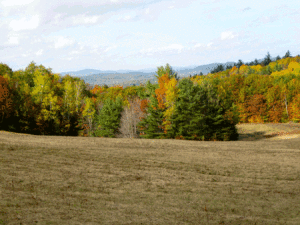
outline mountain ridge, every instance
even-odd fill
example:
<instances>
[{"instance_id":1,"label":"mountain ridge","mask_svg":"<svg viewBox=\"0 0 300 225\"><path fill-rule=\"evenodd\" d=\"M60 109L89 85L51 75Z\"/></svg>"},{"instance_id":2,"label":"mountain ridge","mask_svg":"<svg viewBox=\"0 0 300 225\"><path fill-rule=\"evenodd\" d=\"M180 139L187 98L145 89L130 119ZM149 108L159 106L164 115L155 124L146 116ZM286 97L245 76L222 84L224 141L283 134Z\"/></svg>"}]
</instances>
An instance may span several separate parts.
<instances>
[{"instance_id":1,"label":"mountain ridge","mask_svg":"<svg viewBox=\"0 0 300 225\"><path fill-rule=\"evenodd\" d=\"M152 84L157 82L156 75L157 68L146 68L148 69L134 70L108 70L86 69L77 71L63 72L59 74L62 76L67 75L74 76L84 80L85 83L89 83L91 85L108 85L106 86L121 85L125 87L133 85L140 85L145 83L149 80ZM233 66L236 62L228 62L224 63L213 63L197 66L193 65L189 66L175 67L172 66L173 71L177 73L179 78L185 77L191 75L191 76L202 73L203 75L207 75L209 73L215 68L220 65L227 66ZM258 59L258 62L262 62L264 59ZM272 61L276 58L271 57Z\"/></svg>"}]
</instances>

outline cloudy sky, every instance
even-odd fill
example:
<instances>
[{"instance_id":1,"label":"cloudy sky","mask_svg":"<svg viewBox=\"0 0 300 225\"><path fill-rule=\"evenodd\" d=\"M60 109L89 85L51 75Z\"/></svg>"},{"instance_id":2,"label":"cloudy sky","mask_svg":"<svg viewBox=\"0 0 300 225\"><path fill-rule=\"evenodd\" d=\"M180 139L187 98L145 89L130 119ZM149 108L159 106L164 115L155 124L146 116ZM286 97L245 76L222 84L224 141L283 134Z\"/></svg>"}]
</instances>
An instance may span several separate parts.
<instances>
[{"instance_id":1,"label":"cloudy sky","mask_svg":"<svg viewBox=\"0 0 300 225\"><path fill-rule=\"evenodd\" d=\"M288 49L293 56L300 54L300 0L250 0L237 1L233 0L84 0L0 0L0 62L8 64L13 70L23 69L32 61L41 64L57 73L85 69L117 70L122 69L137 69L155 68L169 63L172 67L183 66L200 65L217 62L223 63L241 59L246 62L265 57L268 51L273 56L283 56Z\"/></svg>"}]
</instances>

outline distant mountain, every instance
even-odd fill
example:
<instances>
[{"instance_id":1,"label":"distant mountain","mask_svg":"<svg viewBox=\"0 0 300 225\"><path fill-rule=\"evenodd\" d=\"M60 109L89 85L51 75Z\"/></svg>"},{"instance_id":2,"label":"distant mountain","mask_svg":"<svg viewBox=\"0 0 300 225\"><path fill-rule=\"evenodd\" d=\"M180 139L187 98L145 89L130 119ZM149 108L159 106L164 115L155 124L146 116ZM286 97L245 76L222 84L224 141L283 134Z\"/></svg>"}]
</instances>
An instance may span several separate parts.
<instances>
[{"instance_id":1,"label":"distant mountain","mask_svg":"<svg viewBox=\"0 0 300 225\"><path fill-rule=\"evenodd\" d=\"M109 86L117 85L117 84L121 85L125 87L127 86L145 84L148 80L152 83L157 83L156 74L157 68L147 68L149 69L133 70L102 70L88 69L77 71L59 73L63 76L67 74L78 77L91 85L100 85L100 86L105 84ZM205 65L196 66L176 67L171 67L178 75L178 77L184 77L197 74L203 73L203 76L207 74L216 67L221 64L225 67L228 65L233 66L235 62L229 62L225 63L213 63ZM263 61L260 58L259 62Z\"/></svg>"},{"instance_id":2,"label":"distant mountain","mask_svg":"<svg viewBox=\"0 0 300 225\"><path fill-rule=\"evenodd\" d=\"M82 70L76 71L65 72L59 73L63 76L67 74L71 75L72 76L84 76L96 74L105 73L116 73L116 71L106 70L105 71L92 69L86 69Z\"/></svg>"}]
</instances>

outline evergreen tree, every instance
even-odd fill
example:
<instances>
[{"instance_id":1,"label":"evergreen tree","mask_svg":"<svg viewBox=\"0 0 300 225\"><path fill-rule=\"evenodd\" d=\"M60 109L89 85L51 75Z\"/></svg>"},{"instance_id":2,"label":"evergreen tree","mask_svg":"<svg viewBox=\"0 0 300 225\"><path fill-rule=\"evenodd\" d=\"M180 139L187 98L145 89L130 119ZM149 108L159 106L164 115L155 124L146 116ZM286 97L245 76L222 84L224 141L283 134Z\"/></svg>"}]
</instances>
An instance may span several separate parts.
<instances>
[{"instance_id":1,"label":"evergreen tree","mask_svg":"<svg viewBox=\"0 0 300 225\"><path fill-rule=\"evenodd\" d=\"M227 66L226 64L226 70L231 69L232 69L233 66L228 64Z\"/></svg>"},{"instance_id":2,"label":"evergreen tree","mask_svg":"<svg viewBox=\"0 0 300 225\"><path fill-rule=\"evenodd\" d=\"M175 111L171 118L171 128L167 132L167 138L181 138L191 140L237 140L238 134L234 124L224 118L225 110L220 104L215 92L210 88L208 84L194 86L192 80L184 79L179 82L179 93L178 98L175 104Z\"/></svg>"},{"instance_id":3,"label":"evergreen tree","mask_svg":"<svg viewBox=\"0 0 300 225\"><path fill-rule=\"evenodd\" d=\"M224 66L221 64L220 64L217 66L213 69L212 69L210 73L215 73L219 72L224 71Z\"/></svg>"},{"instance_id":4,"label":"evergreen tree","mask_svg":"<svg viewBox=\"0 0 300 225\"><path fill-rule=\"evenodd\" d=\"M240 59L236 65L238 69L239 68L244 64L242 60Z\"/></svg>"},{"instance_id":5,"label":"evergreen tree","mask_svg":"<svg viewBox=\"0 0 300 225\"><path fill-rule=\"evenodd\" d=\"M267 66L272 62L271 57L269 52L268 52L263 61L264 66Z\"/></svg>"},{"instance_id":6,"label":"evergreen tree","mask_svg":"<svg viewBox=\"0 0 300 225\"><path fill-rule=\"evenodd\" d=\"M155 139L159 139L164 137L163 128L162 130L163 124L163 115L164 109L160 109L158 106L158 101L154 93L150 98L150 102L148 107L146 111L146 117L141 120L138 124L138 130L142 133L139 137L146 138Z\"/></svg>"},{"instance_id":7,"label":"evergreen tree","mask_svg":"<svg viewBox=\"0 0 300 225\"><path fill-rule=\"evenodd\" d=\"M122 100L118 97L115 102L109 98L105 100L104 104L99 114L100 115L96 115L96 119L97 127L95 131L94 132L94 136L109 137L116 137L114 136L120 132L118 130L120 125L121 113L123 109L122 102Z\"/></svg>"},{"instance_id":8,"label":"evergreen tree","mask_svg":"<svg viewBox=\"0 0 300 225\"><path fill-rule=\"evenodd\" d=\"M289 50L288 50L283 58L286 58L291 57L291 54Z\"/></svg>"}]
</instances>

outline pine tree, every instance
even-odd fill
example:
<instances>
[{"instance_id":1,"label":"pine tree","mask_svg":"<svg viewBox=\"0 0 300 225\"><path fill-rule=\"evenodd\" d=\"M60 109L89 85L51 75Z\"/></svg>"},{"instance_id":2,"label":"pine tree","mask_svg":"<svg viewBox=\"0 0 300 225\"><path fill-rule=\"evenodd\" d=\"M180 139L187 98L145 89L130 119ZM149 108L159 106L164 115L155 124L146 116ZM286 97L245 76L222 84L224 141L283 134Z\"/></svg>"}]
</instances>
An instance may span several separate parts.
<instances>
[{"instance_id":1,"label":"pine tree","mask_svg":"<svg viewBox=\"0 0 300 225\"><path fill-rule=\"evenodd\" d=\"M236 65L238 69L239 68L244 64L242 60L240 59Z\"/></svg>"},{"instance_id":2,"label":"pine tree","mask_svg":"<svg viewBox=\"0 0 300 225\"><path fill-rule=\"evenodd\" d=\"M158 107L158 102L157 98L155 94L152 94L150 98L150 102L148 107L146 111L147 116L140 121L138 125L138 128L141 134L140 137L143 138L157 139L165 137L164 136L163 129L163 113L165 110Z\"/></svg>"},{"instance_id":3,"label":"pine tree","mask_svg":"<svg viewBox=\"0 0 300 225\"><path fill-rule=\"evenodd\" d=\"M215 73L219 72L224 71L224 66L221 64L219 64L219 65L215 67L215 68L210 71L210 73Z\"/></svg>"},{"instance_id":4,"label":"pine tree","mask_svg":"<svg viewBox=\"0 0 300 225\"><path fill-rule=\"evenodd\" d=\"M119 134L119 130L118 130L120 125L121 113L123 109L122 102L122 100L118 97L115 101L109 98L105 100L104 104L100 112L96 117L97 128L94 132L94 136L109 137L116 137L116 134Z\"/></svg>"},{"instance_id":5,"label":"pine tree","mask_svg":"<svg viewBox=\"0 0 300 225\"><path fill-rule=\"evenodd\" d=\"M291 54L289 50L288 50L283 58L286 58L291 57Z\"/></svg>"},{"instance_id":6,"label":"pine tree","mask_svg":"<svg viewBox=\"0 0 300 225\"><path fill-rule=\"evenodd\" d=\"M192 80L184 79L179 82L179 93L178 98L175 104L175 111L171 118L171 127L167 134L167 138L179 138L191 140L235 140L238 138L238 134L234 124L224 118L225 110L220 104L215 92L207 84L194 86Z\"/></svg>"},{"instance_id":7,"label":"pine tree","mask_svg":"<svg viewBox=\"0 0 300 225\"><path fill-rule=\"evenodd\" d=\"M268 52L263 61L263 63L266 67L267 66L272 62L271 57L269 52Z\"/></svg>"}]
</instances>

